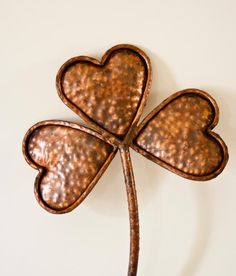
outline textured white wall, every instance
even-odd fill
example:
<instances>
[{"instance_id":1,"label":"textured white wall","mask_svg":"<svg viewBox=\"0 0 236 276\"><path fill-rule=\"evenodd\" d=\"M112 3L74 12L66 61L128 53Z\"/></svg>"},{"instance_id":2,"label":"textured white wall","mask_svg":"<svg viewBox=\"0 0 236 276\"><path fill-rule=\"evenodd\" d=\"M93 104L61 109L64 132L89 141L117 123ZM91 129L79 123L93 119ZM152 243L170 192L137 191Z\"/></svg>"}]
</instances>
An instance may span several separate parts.
<instances>
[{"instance_id":1,"label":"textured white wall","mask_svg":"<svg viewBox=\"0 0 236 276\"><path fill-rule=\"evenodd\" d=\"M0 80L1 106L0 164L1 174L0 208L1 212L0 241L0 275L5 276L23 275L28 276L72 275L95 276L126 276L128 258L129 240L128 217L125 191L119 156L116 157L89 197L72 213L59 216L49 214L39 207L33 195L33 183L37 172L28 166L24 160L21 151L21 144L24 133L32 125L38 121L48 119L64 119L78 122L78 117L63 104L57 95L55 87L55 76L62 63L70 57L81 54L101 57L105 50L118 43L130 43L139 46L150 56L154 69L152 89L145 112L146 114L166 97L183 88L194 87L209 91L217 101L221 111L219 124L216 128L229 147L230 159L225 171L215 180L202 183L186 180L169 172L141 156L132 152L133 163L139 199L141 232L141 247L139 276L223 276L236 276L236 166L236 107L236 39L235 35L236 17L236 2L232 0L187 0L105 1L15 0L0 0L0 46L1 76Z\"/></svg>"}]
</instances>

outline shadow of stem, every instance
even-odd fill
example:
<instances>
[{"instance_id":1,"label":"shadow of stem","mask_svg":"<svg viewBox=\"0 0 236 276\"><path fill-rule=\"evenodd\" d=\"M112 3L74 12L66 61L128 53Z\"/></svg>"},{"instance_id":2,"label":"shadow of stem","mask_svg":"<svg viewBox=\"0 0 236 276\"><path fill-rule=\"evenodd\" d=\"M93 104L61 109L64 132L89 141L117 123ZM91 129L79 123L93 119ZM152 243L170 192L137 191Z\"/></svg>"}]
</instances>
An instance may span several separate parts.
<instances>
[{"instance_id":1,"label":"shadow of stem","mask_svg":"<svg viewBox=\"0 0 236 276\"><path fill-rule=\"evenodd\" d=\"M205 253L211 236L212 228L212 224L211 220L212 216L212 210L210 198L209 191L206 186L206 189L201 189L203 188L195 185L193 187L193 191L195 195L196 199L196 227L197 225L196 233L197 233L192 247L188 258L185 265L180 274L180 276L190 276L195 275L196 270L197 271L202 259L203 259Z\"/></svg>"}]
</instances>

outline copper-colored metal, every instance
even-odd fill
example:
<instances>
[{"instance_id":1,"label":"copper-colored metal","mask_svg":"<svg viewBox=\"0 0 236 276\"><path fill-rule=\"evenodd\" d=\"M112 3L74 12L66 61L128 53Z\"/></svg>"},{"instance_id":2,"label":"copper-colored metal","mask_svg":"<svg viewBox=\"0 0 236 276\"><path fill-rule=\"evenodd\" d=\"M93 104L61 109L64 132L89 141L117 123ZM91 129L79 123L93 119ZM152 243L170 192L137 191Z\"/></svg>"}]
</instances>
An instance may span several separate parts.
<instances>
[{"instance_id":1,"label":"copper-colored metal","mask_svg":"<svg viewBox=\"0 0 236 276\"><path fill-rule=\"evenodd\" d=\"M83 56L76 57L69 60L61 67L58 73L56 82L59 96L65 104L98 131L106 132L120 138L124 137L132 126L136 123L141 115L149 91L151 80L151 68L150 61L146 54L135 46L122 44L114 47L106 52L101 61L89 57Z\"/></svg>"},{"instance_id":2,"label":"copper-colored metal","mask_svg":"<svg viewBox=\"0 0 236 276\"><path fill-rule=\"evenodd\" d=\"M132 276L137 274L138 263L139 253L139 221L138 204L134 177L133 173L132 164L129 151L129 147L124 145L120 147L120 153L125 180L127 196L129 213L130 229L130 252L129 261L128 276Z\"/></svg>"},{"instance_id":3,"label":"copper-colored metal","mask_svg":"<svg viewBox=\"0 0 236 276\"><path fill-rule=\"evenodd\" d=\"M23 152L27 162L40 172L35 181L35 194L40 205L48 211L57 214L69 212L81 203L95 185L119 149L122 163L126 186L130 220L130 254L128 276L133 276L137 274L139 247L139 229L138 206L133 173L129 152L130 147L165 168L183 177L194 180L208 180L217 176L224 168L228 159L227 147L219 135L215 134L212 130L218 121L219 111L216 102L205 92L195 89L187 89L176 93L163 102L146 117L141 124L137 126L149 92L151 80L151 66L150 61L146 54L135 46L123 44L114 47L107 51L101 61L88 57L83 56L72 58L63 65L58 73L56 82L59 95L65 104L85 120L94 130L75 124L63 121L47 121L41 122L29 129L25 136L23 143Z\"/></svg>"},{"instance_id":4,"label":"copper-colored metal","mask_svg":"<svg viewBox=\"0 0 236 276\"><path fill-rule=\"evenodd\" d=\"M64 213L70 211L80 204L92 189L99 179L115 155L117 148L106 141L97 133L87 128L71 123L63 121L46 121L35 124L26 134L23 148L27 162L32 166L40 171L35 183L35 194L42 207L53 213Z\"/></svg>"},{"instance_id":5,"label":"copper-colored metal","mask_svg":"<svg viewBox=\"0 0 236 276\"><path fill-rule=\"evenodd\" d=\"M219 174L224 168L228 159L227 147L219 135L213 132L212 130L218 122L219 116L219 109L214 99L208 93L195 89L187 89L176 93L163 102L148 115L136 130L137 136L132 146L135 150L151 160L175 173L192 180L208 180L213 178Z\"/></svg>"}]
</instances>

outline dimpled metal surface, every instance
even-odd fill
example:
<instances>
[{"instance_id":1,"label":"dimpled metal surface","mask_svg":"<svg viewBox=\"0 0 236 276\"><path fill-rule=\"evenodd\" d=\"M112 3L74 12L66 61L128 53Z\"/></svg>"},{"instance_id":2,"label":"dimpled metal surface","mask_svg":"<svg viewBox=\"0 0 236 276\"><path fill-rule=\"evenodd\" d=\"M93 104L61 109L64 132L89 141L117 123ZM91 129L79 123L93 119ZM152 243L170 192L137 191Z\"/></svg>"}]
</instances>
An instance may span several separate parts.
<instances>
[{"instance_id":1,"label":"dimpled metal surface","mask_svg":"<svg viewBox=\"0 0 236 276\"><path fill-rule=\"evenodd\" d=\"M49 206L54 209L65 209L76 201L86 190L91 182L111 153L112 151L112 147L96 137L82 131L65 126L49 126L38 127L31 135L28 144L28 151L29 155L35 163L47 169L46 172L42 177L39 190L42 200Z\"/></svg>"},{"instance_id":2,"label":"dimpled metal surface","mask_svg":"<svg viewBox=\"0 0 236 276\"><path fill-rule=\"evenodd\" d=\"M39 172L35 180L34 191L39 204L49 212L59 214L71 211L82 202L95 185L119 149L120 153L127 193L130 225L130 252L128 272L128 276L137 276L139 249L139 226L138 205L129 147L135 150L156 163L175 173L192 180L208 180L217 176L224 168L228 159L227 147L220 136L211 131L217 124L219 111L216 103L206 92L195 89L188 89L175 93L157 107L137 126L149 93L151 80L151 67L150 60L144 52L133 45L121 44L113 47L104 54L100 61L90 57L82 56L73 58L64 63L58 72L56 80L57 90L62 101L94 129L63 121L47 121L41 122L31 127L26 134L23 143L23 151L26 161Z\"/></svg>"},{"instance_id":3,"label":"dimpled metal surface","mask_svg":"<svg viewBox=\"0 0 236 276\"><path fill-rule=\"evenodd\" d=\"M206 175L211 173L221 165L223 157L222 149L217 140L211 137L207 134L206 129L213 121L215 114L212 105L205 99L197 95L186 94L175 99L157 113L145 126L136 140L137 145L154 156L187 174L198 175Z\"/></svg>"},{"instance_id":4,"label":"dimpled metal surface","mask_svg":"<svg viewBox=\"0 0 236 276\"><path fill-rule=\"evenodd\" d=\"M124 136L127 132L130 125L135 115L141 100L145 88L147 71L146 65L142 57L135 52L129 49L120 49L113 52L107 59L104 65L98 65L88 61L78 61L68 67L65 71L62 77L62 92L68 100L74 104L78 108L101 127L118 136Z\"/></svg>"}]
</instances>

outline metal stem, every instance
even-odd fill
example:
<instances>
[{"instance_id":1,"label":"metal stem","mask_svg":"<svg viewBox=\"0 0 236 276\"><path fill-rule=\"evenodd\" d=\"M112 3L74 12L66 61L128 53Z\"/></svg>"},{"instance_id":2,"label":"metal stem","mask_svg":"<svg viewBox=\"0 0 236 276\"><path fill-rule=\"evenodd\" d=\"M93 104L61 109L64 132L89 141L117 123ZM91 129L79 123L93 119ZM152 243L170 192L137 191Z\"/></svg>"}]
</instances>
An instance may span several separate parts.
<instances>
[{"instance_id":1,"label":"metal stem","mask_svg":"<svg viewBox=\"0 0 236 276\"><path fill-rule=\"evenodd\" d=\"M139 222L138 205L136 191L135 187L135 183L130 155L129 149L127 146L123 145L119 148L121 158L124 175L126 187L127 196L129 213L130 227L130 254L129 259L128 276L136 276L137 274L138 263L139 251Z\"/></svg>"}]
</instances>

